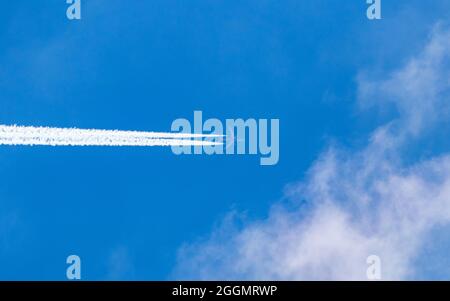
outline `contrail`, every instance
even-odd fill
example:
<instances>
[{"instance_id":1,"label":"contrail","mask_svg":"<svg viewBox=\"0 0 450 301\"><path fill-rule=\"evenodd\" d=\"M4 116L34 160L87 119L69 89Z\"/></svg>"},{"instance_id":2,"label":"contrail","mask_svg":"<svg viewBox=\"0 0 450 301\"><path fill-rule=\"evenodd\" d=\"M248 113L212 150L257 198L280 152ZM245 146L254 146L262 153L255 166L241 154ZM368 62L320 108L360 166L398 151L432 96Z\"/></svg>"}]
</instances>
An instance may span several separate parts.
<instances>
[{"instance_id":1,"label":"contrail","mask_svg":"<svg viewBox=\"0 0 450 301\"><path fill-rule=\"evenodd\" d=\"M16 126L0 125L0 145L25 145L70 146L183 146L187 145L191 146L222 145L222 142L208 141L200 140L203 138L213 138L224 137L220 135L197 134L175 133L151 132L92 129L63 128L24 126Z\"/></svg>"}]
</instances>

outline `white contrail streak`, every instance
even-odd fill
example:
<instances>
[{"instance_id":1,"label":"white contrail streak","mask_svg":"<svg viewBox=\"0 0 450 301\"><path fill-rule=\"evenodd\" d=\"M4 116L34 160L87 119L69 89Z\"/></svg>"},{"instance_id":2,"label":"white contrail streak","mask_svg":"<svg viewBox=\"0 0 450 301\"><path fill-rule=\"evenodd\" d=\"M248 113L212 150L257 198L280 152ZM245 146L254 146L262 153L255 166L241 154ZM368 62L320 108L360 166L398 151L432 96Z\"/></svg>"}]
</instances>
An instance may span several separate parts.
<instances>
[{"instance_id":1,"label":"white contrail streak","mask_svg":"<svg viewBox=\"0 0 450 301\"><path fill-rule=\"evenodd\" d=\"M206 141L200 140L203 138L213 138L224 137L220 135L195 134L177 133L146 132L134 131L105 130L93 129L59 128L24 126L14 126L0 125L0 145L31 145L64 146L182 146L186 145L193 146L216 145L222 145L222 142Z\"/></svg>"}]
</instances>

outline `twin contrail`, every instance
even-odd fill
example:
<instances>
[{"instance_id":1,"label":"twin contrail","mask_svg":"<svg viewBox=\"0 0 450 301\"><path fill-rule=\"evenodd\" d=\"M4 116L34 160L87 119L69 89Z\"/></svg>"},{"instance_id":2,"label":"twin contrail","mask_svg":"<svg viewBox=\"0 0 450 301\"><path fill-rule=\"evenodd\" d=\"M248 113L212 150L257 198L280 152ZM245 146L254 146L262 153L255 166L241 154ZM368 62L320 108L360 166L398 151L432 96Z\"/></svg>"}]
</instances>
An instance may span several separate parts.
<instances>
[{"instance_id":1,"label":"twin contrail","mask_svg":"<svg viewBox=\"0 0 450 301\"><path fill-rule=\"evenodd\" d=\"M46 127L22 126L16 126L0 125L0 145L25 145L70 146L186 146L222 145L222 142L215 142L216 139L224 136L220 135L196 134L153 132L129 131L93 129L62 128ZM217 138L213 141L204 141L203 138Z\"/></svg>"}]
</instances>

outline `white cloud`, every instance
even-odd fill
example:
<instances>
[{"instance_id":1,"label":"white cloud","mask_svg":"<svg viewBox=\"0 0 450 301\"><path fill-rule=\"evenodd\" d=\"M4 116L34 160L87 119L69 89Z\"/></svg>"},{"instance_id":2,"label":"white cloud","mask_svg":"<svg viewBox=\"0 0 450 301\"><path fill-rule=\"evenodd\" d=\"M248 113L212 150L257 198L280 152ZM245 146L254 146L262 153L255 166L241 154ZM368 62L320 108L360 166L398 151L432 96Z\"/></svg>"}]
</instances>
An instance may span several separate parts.
<instances>
[{"instance_id":1,"label":"white cloud","mask_svg":"<svg viewBox=\"0 0 450 301\"><path fill-rule=\"evenodd\" d=\"M409 60L407 65L389 75L386 80L376 81L367 81L362 75L360 80L359 90L360 102L363 106L372 105L384 106L388 103L393 103L401 116L402 125L405 133L410 134L419 134L425 128L430 126L430 121L434 122L444 117L448 117L448 105L446 105L449 98L450 76L450 70L449 66L450 62L450 32L444 30L439 25L434 28L431 39L420 55Z\"/></svg>"},{"instance_id":2,"label":"white cloud","mask_svg":"<svg viewBox=\"0 0 450 301\"><path fill-rule=\"evenodd\" d=\"M272 279L319 280L334 279L347 280L366 279L366 258L373 253L381 257L383 279L408 279L417 277L413 263L427 236L434 227L450 223L450 153L406 166L402 163L403 150L415 139L425 132L433 129L447 115L450 96L450 32L438 26L432 33L425 49L402 68L391 73L384 80L372 81L363 76L359 77L359 98L361 104L384 106L391 103L398 112L397 118L375 130L367 146L359 151L345 151L333 148L322 154L310 169L305 180L289 187L287 194L297 204L295 209L280 203L273 206L267 219L249 223L242 227L237 227L235 213L230 214L219 228L206 240L184 246L180 251L175 276L179 278L202 279Z\"/></svg>"}]
</instances>

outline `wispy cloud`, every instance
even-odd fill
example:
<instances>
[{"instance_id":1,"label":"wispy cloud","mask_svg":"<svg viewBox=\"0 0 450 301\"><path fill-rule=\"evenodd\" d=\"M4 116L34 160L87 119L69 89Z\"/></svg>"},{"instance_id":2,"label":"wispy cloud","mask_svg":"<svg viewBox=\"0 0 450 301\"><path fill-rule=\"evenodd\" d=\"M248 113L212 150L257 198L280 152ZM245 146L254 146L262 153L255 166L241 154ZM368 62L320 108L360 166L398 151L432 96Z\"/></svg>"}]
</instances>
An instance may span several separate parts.
<instances>
[{"instance_id":1,"label":"wispy cloud","mask_svg":"<svg viewBox=\"0 0 450 301\"><path fill-rule=\"evenodd\" d=\"M405 148L426 131L436 131L440 122L447 116L450 98L450 31L437 26L422 52L409 60L406 65L378 80L372 80L365 76L359 76L359 103L365 106L374 105L383 107L390 103L398 113L396 118L374 130L367 145L356 151L347 151L332 147L321 155L309 170L304 181L290 186L287 193L296 205L295 209L282 203L273 206L267 219L248 223L241 227L237 226L238 219L233 213L205 240L186 245L181 248L175 274L176 278L203 279L354 279L366 279L366 258L374 253L381 258L383 279L404 279L417 277L413 263L426 238L436 226L450 223L450 153L407 165L402 159Z\"/></svg>"},{"instance_id":2,"label":"wispy cloud","mask_svg":"<svg viewBox=\"0 0 450 301\"><path fill-rule=\"evenodd\" d=\"M107 265L108 272L106 277L108 280L129 279L134 278L135 269L134 268L134 264L130 255L129 249L122 245L113 249L110 254L108 258Z\"/></svg>"}]
</instances>

